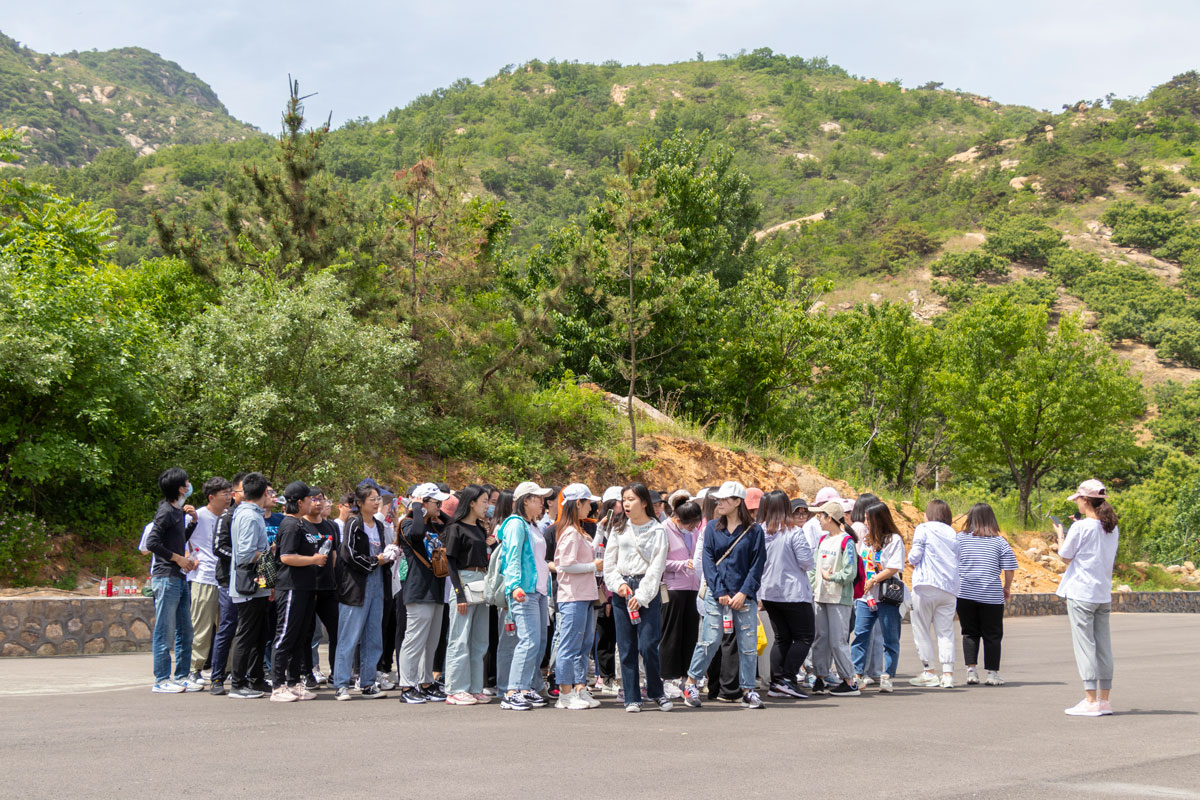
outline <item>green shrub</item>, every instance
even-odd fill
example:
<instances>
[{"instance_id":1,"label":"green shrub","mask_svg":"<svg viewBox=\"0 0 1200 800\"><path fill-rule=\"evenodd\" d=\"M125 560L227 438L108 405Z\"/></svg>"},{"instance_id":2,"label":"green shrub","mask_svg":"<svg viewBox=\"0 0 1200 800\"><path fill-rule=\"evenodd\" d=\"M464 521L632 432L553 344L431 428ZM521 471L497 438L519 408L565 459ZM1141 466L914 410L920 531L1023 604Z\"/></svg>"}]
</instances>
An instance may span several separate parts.
<instances>
[{"instance_id":1,"label":"green shrub","mask_svg":"<svg viewBox=\"0 0 1200 800\"><path fill-rule=\"evenodd\" d=\"M994 221L985 227L989 235L982 248L986 252L1011 262L1018 261L1035 265L1045 265L1052 254L1066 247L1060 232L1050 226L1042 219L1029 215L1017 215Z\"/></svg>"},{"instance_id":2,"label":"green shrub","mask_svg":"<svg viewBox=\"0 0 1200 800\"><path fill-rule=\"evenodd\" d=\"M48 565L49 534L44 523L32 514L24 512L0 513L0 584L19 586L35 584L42 569Z\"/></svg>"},{"instance_id":3,"label":"green shrub","mask_svg":"<svg viewBox=\"0 0 1200 800\"><path fill-rule=\"evenodd\" d=\"M1200 366L1200 323L1191 318L1167 317L1158 319L1155 325L1156 330L1154 334L1158 340L1156 347L1159 357L1176 360L1188 366Z\"/></svg>"},{"instance_id":4,"label":"green shrub","mask_svg":"<svg viewBox=\"0 0 1200 800\"><path fill-rule=\"evenodd\" d=\"M1080 279L1103 266L1103 261L1098 255L1067 248L1060 248L1055 250L1048 256L1046 268L1063 286L1069 287L1073 285Z\"/></svg>"},{"instance_id":5,"label":"green shrub","mask_svg":"<svg viewBox=\"0 0 1200 800\"><path fill-rule=\"evenodd\" d=\"M1102 222L1113 229L1112 240L1114 244L1149 249L1157 248L1164 245L1174 237L1184 232L1187 225L1186 214L1181 211L1171 211L1157 206L1140 206L1130 201L1119 201L1112 204L1103 214L1101 218Z\"/></svg>"},{"instance_id":6,"label":"green shrub","mask_svg":"<svg viewBox=\"0 0 1200 800\"><path fill-rule=\"evenodd\" d=\"M1009 273L1009 259L981 250L973 250L967 252L947 254L931 265L932 275L939 277L947 277L956 281L969 282L985 277L1001 277Z\"/></svg>"}]
</instances>

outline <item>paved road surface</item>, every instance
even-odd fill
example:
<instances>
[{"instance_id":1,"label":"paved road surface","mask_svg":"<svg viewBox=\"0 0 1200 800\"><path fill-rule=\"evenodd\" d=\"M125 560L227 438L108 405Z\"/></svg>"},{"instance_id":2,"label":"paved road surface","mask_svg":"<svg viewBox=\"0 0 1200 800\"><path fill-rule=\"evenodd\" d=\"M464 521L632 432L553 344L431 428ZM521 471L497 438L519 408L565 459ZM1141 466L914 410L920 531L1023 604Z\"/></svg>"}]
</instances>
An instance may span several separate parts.
<instances>
[{"instance_id":1,"label":"paved road surface","mask_svg":"<svg viewBox=\"0 0 1200 800\"><path fill-rule=\"evenodd\" d=\"M953 690L899 688L895 694L772 704L760 713L714 703L699 711L624 713L612 699L596 711L502 712L496 703L484 707L402 706L396 699L335 703L327 691L315 702L288 705L210 697L206 694L154 695L149 691L150 658L148 654L0 661L0 798L278 797L483 798L787 798L1200 798L1200 615L1118 614L1113 619L1118 676L1113 718L1068 718L1061 713L1080 696L1065 617L1021 618L1006 621L1004 687L965 687ZM902 677L909 677L916 662L908 626L903 627Z\"/></svg>"}]
</instances>

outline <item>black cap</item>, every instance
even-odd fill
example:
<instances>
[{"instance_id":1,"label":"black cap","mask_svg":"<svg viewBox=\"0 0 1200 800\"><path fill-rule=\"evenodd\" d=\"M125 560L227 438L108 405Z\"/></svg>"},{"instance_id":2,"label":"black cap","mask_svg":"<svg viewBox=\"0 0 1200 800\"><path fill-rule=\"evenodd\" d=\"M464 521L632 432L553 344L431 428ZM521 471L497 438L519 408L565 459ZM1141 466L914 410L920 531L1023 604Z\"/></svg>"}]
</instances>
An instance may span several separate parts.
<instances>
[{"instance_id":1,"label":"black cap","mask_svg":"<svg viewBox=\"0 0 1200 800\"><path fill-rule=\"evenodd\" d=\"M283 497L292 502L297 502L306 498L321 494L320 490L309 486L304 481L295 481L288 484L283 493Z\"/></svg>"},{"instance_id":2,"label":"black cap","mask_svg":"<svg viewBox=\"0 0 1200 800\"><path fill-rule=\"evenodd\" d=\"M799 509L803 509L807 510L809 507L807 501L802 498L798 498L791 501L791 510L794 512Z\"/></svg>"},{"instance_id":3,"label":"black cap","mask_svg":"<svg viewBox=\"0 0 1200 800\"><path fill-rule=\"evenodd\" d=\"M652 504L656 504L663 503L663 499L661 495L658 491L651 490L650 495Z\"/></svg>"}]
</instances>

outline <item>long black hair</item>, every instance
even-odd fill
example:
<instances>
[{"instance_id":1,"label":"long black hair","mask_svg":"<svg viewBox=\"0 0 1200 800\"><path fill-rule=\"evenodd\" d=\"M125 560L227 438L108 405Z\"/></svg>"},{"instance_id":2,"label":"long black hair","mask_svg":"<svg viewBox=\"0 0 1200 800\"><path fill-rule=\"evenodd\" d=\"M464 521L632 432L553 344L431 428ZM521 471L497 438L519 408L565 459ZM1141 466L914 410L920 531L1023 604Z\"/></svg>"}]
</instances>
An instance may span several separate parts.
<instances>
[{"instance_id":1,"label":"long black hair","mask_svg":"<svg viewBox=\"0 0 1200 800\"><path fill-rule=\"evenodd\" d=\"M856 499L855 503L850 513L850 522L865 522L867 509L876 503L880 503L880 498L871 493L867 492L859 495Z\"/></svg>"},{"instance_id":2,"label":"long black hair","mask_svg":"<svg viewBox=\"0 0 1200 800\"><path fill-rule=\"evenodd\" d=\"M877 501L869 506L865 511L864 519L868 530L865 539L867 545L876 550L880 550L889 543L892 537L901 535L886 503Z\"/></svg>"},{"instance_id":3,"label":"long black hair","mask_svg":"<svg viewBox=\"0 0 1200 800\"><path fill-rule=\"evenodd\" d=\"M625 492L633 492L638 499L642 502L645 514L652 520L656 519L654 512L652 499L648 488L643 484L639 482L633 482L622 488L622 500Z\"/></svg>"},{"instance_id":4,"label":"long black hair","mask_svg":"<svg viewBox=\"0 0 1200 800\"><path fill-rule=\"evenodd\" d=\"M1084 498L1087 503L1091 506L1096 513L1097 517L1106 533L1110 533L1118 526L1118 516L1113 507L1108 503L1107 499L1101 498Z\"/></svg>"},{"instance_id":5,"label":"long black hair","mask_svg":"<svg viewBox=\"0 0 1200 800\"><path fill-rule=\"evenodd\" d=\"M756 521L763 526L765 532L774 534L788 525L791 514L790 500L785 492L778 490L767 493L762 499L758 512Z\"/></svg>"},{"instance_id":6,"label":"long black hair","mask_svg":"<svg viewBox=\"0 0 1200 800\"><path fill-rule=\"evenodd\" d=\"M459 523L469 514L471 505L488 492L481 486L476 484L470 484L458 492L458 505L456 510L449 523Z\"/></svg>"},{"instance_id":7,"label":"long black hair","mask_svg":"<svg viewBox=\"0 0 1200 800\"><path fill-rule=\"evenodd\" d=\"M493 519L497 524L501 523L509 516L513 513L513 505L514 497L511 491L506 490L500 492L496 506L496 510Z\"/></svg>"}]
</instances>

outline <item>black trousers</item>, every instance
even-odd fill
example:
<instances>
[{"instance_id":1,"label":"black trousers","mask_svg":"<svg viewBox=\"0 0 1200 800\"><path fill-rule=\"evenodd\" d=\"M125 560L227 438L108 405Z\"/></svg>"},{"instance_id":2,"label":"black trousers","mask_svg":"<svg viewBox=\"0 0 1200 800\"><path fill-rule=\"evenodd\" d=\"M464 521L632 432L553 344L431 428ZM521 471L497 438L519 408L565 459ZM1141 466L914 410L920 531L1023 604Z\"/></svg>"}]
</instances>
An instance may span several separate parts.
<instances>
[{"instance_id":1,"label":"black trousers","mask_svg":"<svg viewBox=\"0 0 1200 800\"><path fill-rule=\"evenodd\" d=\"M697 590L668 590L669 601L663 608L663 628L660 652L662 675L665 680L673 680L685 677L698 637L700 618L696 605Z\"/></svg>"},{"instance_id":2,"label":"black trousers","mask_svg":"<svg viewBox=\"0 0 1200 800\"><path fill-rule=\"evenodd\" d=\"M960 597L957 601L957 611L963 638L964 661L968 666L977 665L981 637L983 642L985 669L998 671L1000 667L1003 632L1004 604L982 603Z\"/></svg>"},{"instance_id":3,"label":"black trousers","mask_svg":"<svg viewBox=\"0 0 1200 800\"><path fill-rule=\"evenodd\" d=\"M783 680L794 681L811 647L815 631L815 622L812 602L780 602L763 600L763 606L768 615L774 634L774 645L770 656L771 672L771 684Z\"/></svg>"},{"instance_id":4,"label":"black trousers","mask_svg":"<svg viewBox=\"0 0 1200 800\"><path fill-rule=\"evenodd\" d=\"M314 667L311 643L313 639L318 618L324 626L328 635L329 665L329 675L332 679L337 645L337 632L339 612L336 590L318 590L314 592L313 613L310 617L308 629L305 633L305 640L310 645L301 655L300 676L310 675Z\"/></svg>"},{"instance_id":5,"label":"black trousers","mask_svg":"<svg viewBox=\"0 0 1200 800\"><path fill-rule=\"evenodd\" d=\"M396 620L395 605L391 602L392 594L391 569L387 568L382 571L384 586L384 596L383 611L381 620L382 630L380 640L383 644L380 658L377 664L377 671L386 674L392 671L393 658L398 658L398 644L394 651L390 645L395 639Z\"/></svg>"},{"instance_id":6,"label":"black trousers","mask_svg":"<svg viewBox=\"0 0 1200 800\"><path fill-rule=\"evenodd\" d=\"M728 699L741 699L743 693L740 687L740 654L738 649L737 636L735 632L723 635L720 647L710 663L707 673L708 683L708 698L715 700L719 696Z\"/></svg>"},{"instance_id":7,"label":"black trousers","mask_svg":"<svg viewBox=\"0 0 1200 800\"><path fill-rule=\"evenodd\" d=\"M485 687L496 687L497 681L497 653L499 638L498 609L494 606L488 606L489 626L489 637L488 646L484 660L484 670L485 674L484 683Z\"/></svg>"},{"instance_id":8,"label":"black trousers","mask_svg":"<svg viewBox=\"0 0 1200 800\"><path fill-rule=\"evenodd\" d=\"M598 676L607 682L615 678L616 668L616 635L611 603L607 603L598 613L597 618L596 670Z\"/></svg>"},{"instance_id":9,"label":"black trousers","mask_svg":"<svg viewBox=\"0 0 1200 800\"><path fill-rule=\"evenodd\" d=\"M314 623L314 591L297 589L276 592L277 623L273 646L272 669L274 686L297 683L302 673L302 666L306 653L311 661L311 642Z\"/></svg>"},{"instance_id":10,"label":"black trousers","mask_svg":"<svg viewBox=\"0 0 1200 800\"><path fill-rule=\"evenodd\" d=\"M449 611L452 604L442 604L443 611L441 616L438 643L435 651L433 667L432 671L440 676L444 674L445 670L445 658L447 646L449 623Z\"/></svg>"},{"instance_id":11,"label":"black trousers","mask_svg":"<svg viewBox=\"0 0 1200 800\"><path fill-rule=\"evenodd\" d=\"M230 675L232 687L251 686L263 682L263 653L265 645L269 640L269 634L267 626L269 605L267 597L258 597L238 604L238 625L231 651L231 670Z\"/></svg>"}]
</instances>

